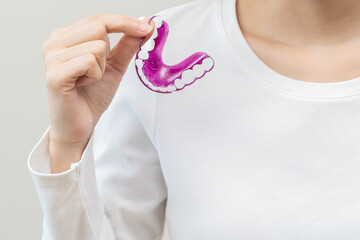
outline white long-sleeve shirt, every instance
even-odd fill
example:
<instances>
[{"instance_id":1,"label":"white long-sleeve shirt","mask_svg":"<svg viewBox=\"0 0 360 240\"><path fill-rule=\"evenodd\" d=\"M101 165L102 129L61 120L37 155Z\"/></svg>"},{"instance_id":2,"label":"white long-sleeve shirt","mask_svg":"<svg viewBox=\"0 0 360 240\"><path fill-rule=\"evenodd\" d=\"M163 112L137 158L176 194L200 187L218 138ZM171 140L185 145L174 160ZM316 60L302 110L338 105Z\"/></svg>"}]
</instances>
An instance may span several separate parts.
<instances>
[{"instance_id":1,"label":"white long-sleeve shirt","mask_svg":"<svg viewBox=\"0 0 360 240\"><path fill-rule=\"evenodd\" d=\"M208 53L215 61L214 69L193 84L180 91L169 94L152 92L141 83L135 71L133 59L112 102L99 121L79 163L68 171L51 175L48 148L49 135L47 130L29 155L28 164L35 183L44 213L43 236L45 240L56 239L66 240L97 239L152 240L161 239L164 223L166 218L172 240L241 240L360 240L360 77L346 81L333 83L304 82L286 77L272 70L260 60L247 43L237 23L235 7L235 0L201 0L158 12L170 26L169 36L164 49L163 56L164 63L175 64L195 52L202 51Z\"/></svg>"}]
</instances>

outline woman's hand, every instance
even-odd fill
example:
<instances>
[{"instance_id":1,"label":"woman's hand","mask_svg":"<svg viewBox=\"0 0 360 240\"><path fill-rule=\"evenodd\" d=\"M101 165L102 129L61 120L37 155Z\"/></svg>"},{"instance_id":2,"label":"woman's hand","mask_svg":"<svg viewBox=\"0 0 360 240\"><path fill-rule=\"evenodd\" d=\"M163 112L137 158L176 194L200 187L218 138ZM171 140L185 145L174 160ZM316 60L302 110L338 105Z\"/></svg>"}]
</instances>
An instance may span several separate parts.
<instances>
[{"instance_id":1,"label":"woman's hand","mask_svg":"<svg viewBox=\"0 0 360 240\"><path fill-rule=\"evenodd\" d=\"M112 100L130 61L136 52L141 38L147 36L152 32L153 26L147 23L148 19L139 20L128 16L105 14L96 14L71 25L54 30L50 37L44 44L42 50L46 68L46 78L50 118L50 135L49 150L52 173L62 172L70 168L70 163L79 161L97 122ZM108 33L125 33L114 48L110 50Z\"/></svg>"}]
</instances>

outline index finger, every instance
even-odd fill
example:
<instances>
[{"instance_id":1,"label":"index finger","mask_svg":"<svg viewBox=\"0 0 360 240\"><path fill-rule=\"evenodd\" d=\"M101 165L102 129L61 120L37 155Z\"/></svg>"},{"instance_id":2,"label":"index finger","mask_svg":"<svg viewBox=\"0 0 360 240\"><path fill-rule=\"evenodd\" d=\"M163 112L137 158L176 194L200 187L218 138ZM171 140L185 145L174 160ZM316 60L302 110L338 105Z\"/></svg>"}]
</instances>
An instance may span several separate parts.
<instances>
[{"instance_id":1,"label":"index finger","mask_svg":"<svg viewBox=\"0 0 360 240\"><path fill-rule=\"evenodd\" d=\"M134 36L143 36L143 35L148 33L152 30L152 26L147 23L148 18L147 20L146 18L141 20L128 16L112 14L98 14L97 17L96 17L98 21L102 22L105 26L108 33L123 33Z\"/></svg>"},{"instance_id":2,"label":"index finger","mask_svg":"<svg viewBox=\"0 0 360 240\"><path fill-rule=\"evenodd\" d=\"M145 24L145 26L150 25L146 22L150 19L148 18L137 19L129 16L112 14L106 14L98 13L85 18L80 20L70 25L56 29L51 33L50 38L59 36L82 26L88 23L92 22L97 21L102 23L106 29L107 33L113 33L117 32L118 33L123 32L123 33L135 36L143 36L148 33L141 31L141 25Z\"/></svg>"}]
</instances>

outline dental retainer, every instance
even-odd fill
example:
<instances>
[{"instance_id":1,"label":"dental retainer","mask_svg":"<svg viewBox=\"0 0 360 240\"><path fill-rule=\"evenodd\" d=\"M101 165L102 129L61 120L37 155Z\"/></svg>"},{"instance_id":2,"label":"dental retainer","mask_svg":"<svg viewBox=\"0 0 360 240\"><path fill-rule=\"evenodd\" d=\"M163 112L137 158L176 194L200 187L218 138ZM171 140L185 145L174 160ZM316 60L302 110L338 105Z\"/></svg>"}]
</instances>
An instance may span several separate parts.
<instances>
[{"instance_id":1,"label":"dental retainer","mask_svg":"<svg viewBox=\"0 0 360 240\"><path fill-rule=\"evenodd\" d=\"M145 86L151 90L160 93L171 93L177 91L179 91L192 84L198 79L202 78L205 74L213 69L214 65L214 61L207 53L201 52L194 53L179 63L171 66L165 64L162 60L162 54L167 38L169 31L169 27L166 21L163 20L161 16L155 15L150 18L149 25L152 19L155 24L155 29L152 35L145 44L141 46L145 38L145 37L140 41L139 48L135 57L135 66L138 77Z\"/></svg>"}]
</instances>

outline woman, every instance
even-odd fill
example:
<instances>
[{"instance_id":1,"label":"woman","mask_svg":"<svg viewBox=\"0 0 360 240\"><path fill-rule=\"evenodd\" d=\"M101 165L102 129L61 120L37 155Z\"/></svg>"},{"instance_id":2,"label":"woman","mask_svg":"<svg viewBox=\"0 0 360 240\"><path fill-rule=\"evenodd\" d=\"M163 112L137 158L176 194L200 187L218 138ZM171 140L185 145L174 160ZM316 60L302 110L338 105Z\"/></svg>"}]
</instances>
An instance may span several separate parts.
<instances>
[{"instance_id":1,"label":"woman","mask_svg":"<svg viewBox=\"0 0 360 240\"><path fill-rule=\"evenodd\" d=\"M360 138L360 34L360 1L308 0L304 1L282 0L211 0L192 2L157 13L169 24L169 34L162 58L168 65L175 64L196 51L207 52L215 62L214 68L203 77L180 91L166 94L151 91L142 84L136 73L134 57L142 37L149 38L156 27L152 21L150 29L147 23L148 19L139 20L124 16L98 14L54 31L43 47L49 102L51 125L31 153L28 162L44 212L44 239L161 239L165 218L172 240L208 239L250 239L283 240L296 239L317 240L360 239L359 223L360 219L360 152L358 146ZM121 32L125 34L110 51L107 33Z\"/></svg>"}]
</instances>

